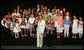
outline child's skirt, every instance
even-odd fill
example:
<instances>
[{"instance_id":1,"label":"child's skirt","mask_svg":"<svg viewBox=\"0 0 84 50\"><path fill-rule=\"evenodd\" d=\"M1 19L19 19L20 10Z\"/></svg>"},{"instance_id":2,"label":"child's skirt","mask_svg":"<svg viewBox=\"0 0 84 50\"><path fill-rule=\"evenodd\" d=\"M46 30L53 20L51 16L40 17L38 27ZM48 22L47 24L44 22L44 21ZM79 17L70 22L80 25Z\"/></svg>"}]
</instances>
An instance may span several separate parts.
<instances>
[{"instance_id":1,"label":"child's skirt","mask_svg":"<svg viewBox=\"0 0 84 50\"><path fill-rule=\"evenodd\" d=\"M20 28L24 28L27 27L23 25L21 26L20 27Z\"/></svg>"},{"instance_id":2,"label":"child's skirt","mask_svg":"<svg viewBox=\"0 0 84 50\"><path fill-rule=\"evenodd\" d=\"M29 29L29 24L27 23L25 27L27 29Z\"/></svg>"},{"instance_id":3,"label":"child's skirt","mask_svg":"<svg viewBox=\"0 0 84 50\"><path fill-rule=\"evenodd\" d=\"M57 26L57 31L58 33L62 33L63 31L63 27Z\"/></svg>"},{"instance_id":4,"label":"child's skirt","mask_svg":"<svg viewBox=\"0 0 84 50\"><path fill-rule=\"evenodd\" d=\"M20 32L21 31L20 27L19 29L15 27L14 26L13 32L16 33Z\"/></svg>"}]
</instances>

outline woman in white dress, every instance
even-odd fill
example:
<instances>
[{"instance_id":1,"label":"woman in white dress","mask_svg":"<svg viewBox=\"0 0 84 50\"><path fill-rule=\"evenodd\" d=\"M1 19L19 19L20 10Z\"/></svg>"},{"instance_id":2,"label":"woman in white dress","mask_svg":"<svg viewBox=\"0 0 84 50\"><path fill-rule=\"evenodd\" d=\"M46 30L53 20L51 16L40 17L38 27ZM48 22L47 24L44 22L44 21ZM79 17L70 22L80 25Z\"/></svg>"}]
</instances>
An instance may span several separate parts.
<instances>
[{"instance_id":1,"label":"woman in white dress","mask_svg":"<svg viewBox=\"0 0 84 50\"><path fill-rule=\"evenodd\" d=\"M76 38L75 39L77 38L76 35L78 32L78 20L74 14L73 19L74 17L72 27L72 34L73 32L72 38Z\"/></svg>"},{"instance_id":2,"label":"woman in white dress","mask_svg":"<svg viewBox=\"0 0 84 50\"><path fill-rule=\"evenodd\" d=\"M79 38L82 38L83 32L83 21L81 17L80 16L78 23L78 28Z\"/></svg>"},{"instance_id":3,"label":"woman in white dress","mask_svg":"<svg viewBox=\"0 0 84 50\"><path fill-rule=\"evenodd\" d=\"M20 26L18 19L16 19L16 21L13 31L15 34L15 38L19 38L19 32L21 31Z\"/></svg>"},{"instance_id":4,"label":"woman in white dress","mask_svg":"<svg viewBox=\"0 0 84 50\"><path fill-rule=\"evenodd\" d=\"M43 20L41 15L39 15L39 20L37 26L37 47L40 47L40 49L43 45L43 35L45 27L45 21Z\"/></svg>"}]
</instances>

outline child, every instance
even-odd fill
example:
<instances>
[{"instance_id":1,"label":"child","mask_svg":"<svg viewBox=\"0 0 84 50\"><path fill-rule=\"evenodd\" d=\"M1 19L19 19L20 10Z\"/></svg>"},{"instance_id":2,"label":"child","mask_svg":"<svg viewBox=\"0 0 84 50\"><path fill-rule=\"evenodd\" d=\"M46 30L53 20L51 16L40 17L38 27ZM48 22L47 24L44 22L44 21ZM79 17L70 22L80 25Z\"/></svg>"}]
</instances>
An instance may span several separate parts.
<instances>
[{"instance_id":1,"label":"child","mask_svg":"<svg viewBox=\"0 0 84 50\"><path fill-rule=\"evenodd\" d=\"M35 19L33 14L31 14L31 17L29 19L29 26L30 32L30 36L32 36L32 27Z\"/></svg>"},{"instance_id":2,"label":"child","mask_svg":"<svg viewBox=\"0 0 84 50\"><path fill-rule=\"evenodd\" d=\"M15 33L15 37L16 39L19 38L19 32L21 31L20 26L18 19L16 19L15 25L13 31Z\"/></svg>"},{"instance_id":3,"label":"child","mask_svg":"<svg viewBox=\"0 0 84 50\"><path fill-rule=\"evenodd\" d=\"M60 38L60 35L63 34L63 17L58 15L57 18L57 25L58 23L57 30L57 38Z\"/></svg>"},{"instance_id":4,"label":"child","mask_svg":"<svg viewBox=\"0 0 84 50\"><path fill-rule=\"evenodd\" d=\"M48 11L44 11L43 18L44 21L47 21L47 15L48 17L47 12Z\"/></svg>"},{"instance_id":5,"label":"child","mask_svg":"<svg viewBox=\"0 0 84 50\"><path fill-rule=\"evenodd\" d=\"M69 39L69 35L70 23L70 19L69 12L66 12L66 15L64 19L64 38L68 37ZM67 35L67 36L66 37L66 35Z\"/></svg>"},{"instance_id":6,"label":"child","mask_svg":"<svg viewBox=\"0 0 84 50\"><path fill-rule=\"evenodd\" d=\"M83 22L82 17L80 17L78 22L79 24L78 23L78 28L79 38L82 38L83 30Z\"/></svg>"},{"instance_id":7,"label":"child","mask_svg":"<svg viewBox=\"0 0 84 50\"><path fill-rule=\"evenodd\" d=\"M40 10L40 6L41 5L37 4L37 9L36 10L39 15Z\"/></svg>"},{"instance_id":8,"label":"child","mask_svg":"<svg viewBox=\"0 0 84 50\"><path fill-rule=\"evenodd\" d=\"M2 26L5 26L6 21L7 21L5 16L1 21Z\"/></svg>"},{"instance_id":9,"label":"child","mask_svg":"<svg viewBox=\"0 0 84 50\"><path fill-rule=\"evenodd\" d=\"M76 35L78 32L77 28L78 30L78 20L74 14L73 19L74 17L72 27L72 34L73 32L72 38L76 38L75 39L77 38Z\"/></svg>"},{"instance_id":10,"label":"child","mask_svg":"<svg viewBox=\"0 0 84 50\"><path fill-rule=\"evenodd\" d=\"M8 18L6 24L5 23L6 28L10 29L12 35L13 31L13 24L11 20L9 19L11 18Z\"/></svg>"},{"instance_id":11,"label":"child","mask_svg":"<svg viewBox=\"0 0 84 50\"><path fill-rule=\"evenodd\" d=\"M25 26L26 26L25 18L22 18L21 20L20 27L22 31L21 32L21 36L23 37L26 36L24 37L28 36L26 34Z\"/></svg>"}]
</instances>

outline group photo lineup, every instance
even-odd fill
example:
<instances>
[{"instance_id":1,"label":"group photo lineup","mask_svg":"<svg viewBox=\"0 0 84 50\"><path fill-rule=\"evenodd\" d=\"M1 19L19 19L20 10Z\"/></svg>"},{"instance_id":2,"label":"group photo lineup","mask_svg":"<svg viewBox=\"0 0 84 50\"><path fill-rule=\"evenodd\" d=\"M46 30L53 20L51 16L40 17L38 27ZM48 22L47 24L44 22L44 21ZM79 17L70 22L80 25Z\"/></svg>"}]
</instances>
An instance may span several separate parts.
<instances>
[{"instance_id":1,"label":"group photo lineup","mask_svg":"<svg viewBox=\"0 0 84 50\"><path fill-rule=\"evenodd\" d=\"M4 45L11 45L9 44L13 45L13 43L16 45L20 45L21 42L25 42L22 44L27 45L27 40L28 41L31 41L29 42L28 43L33 45L33 41L35 46L37 48L43 48L45 46L49 47L47 48L52 48L54 44L54 43L58 44L58 45L62 43L65 44L70 44L68 40L73 40L73 44L71 45L75 44L77 45L78 43L83 45L83 10L81 6L80 5L81 5L81 3L77 0L79 2L74 1L51 1L45 0L47 1L35 1L37 2L33 1L2 1L1 4L1 10L2 14L1 19L1 44ZM63 42L61 41L65 40L68 42ZM77 3L79 3L79 5L78 4L76 6L76 2ZM76 7L80 6L80 9ZM59 41L61 42L57 42L57 40ZM80 42L80 43L78 42L81 41L82 41L82 42ZM78 40L77 42L75 41Z\"/></svg>"}]
</instances>

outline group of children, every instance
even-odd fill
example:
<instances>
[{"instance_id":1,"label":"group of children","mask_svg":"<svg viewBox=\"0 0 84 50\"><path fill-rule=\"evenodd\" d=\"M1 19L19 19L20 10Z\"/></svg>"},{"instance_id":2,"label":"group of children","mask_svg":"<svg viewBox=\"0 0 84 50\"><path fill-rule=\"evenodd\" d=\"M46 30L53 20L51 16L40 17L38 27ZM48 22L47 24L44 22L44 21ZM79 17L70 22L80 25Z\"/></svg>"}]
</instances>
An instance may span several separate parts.
<instances>
[{"instance_id":1,"label":"group of children","mask_svg":"<svg viewBox=\"0 0 84 50\"><path fill-rule=\"evenodd\" d=\"M30 36L34 38L38 36L36 35L37 33L38 22L39 20L38 16L42 15L40 16L42 16L44 21L45 21L46 25L45 23L45 28L44 33L50 32L49 31L50 29L52 35L53 31L54 29L57 35L57 38L63 37L63 35L64 35L64 38L67 38L65 37L69 38L69 35L70 33L71 34L70 32L69 34L69 31L71 26L72 29L72 38L77 38L76 35L78 32L79 34L79 38L82 38L83 32L83 22L82 17L79 17L79 19L76 18L78 17L74 15L72 20L72 17L69 15L71 14L67 11L66 10L65 8L61 9L57 9L55 5L54 9L52 9L52 11L46 6L45 5L41 5L37 4L37 8L35 8L29 9L31 8L27 9L20 9L20 8L19 4L16 9L15 8L13 13L12 11L12 15L9 11L7 15L5 15L1 22L2 26L6 27L6 28L10 29L11 33L11 34L15 36L15 38L19 38L19 35L21 35L21 37L27 37L28 34L30 34ZM64 34L63 33L63 29L64 30Z\"/></svg>"}]
</instances>

